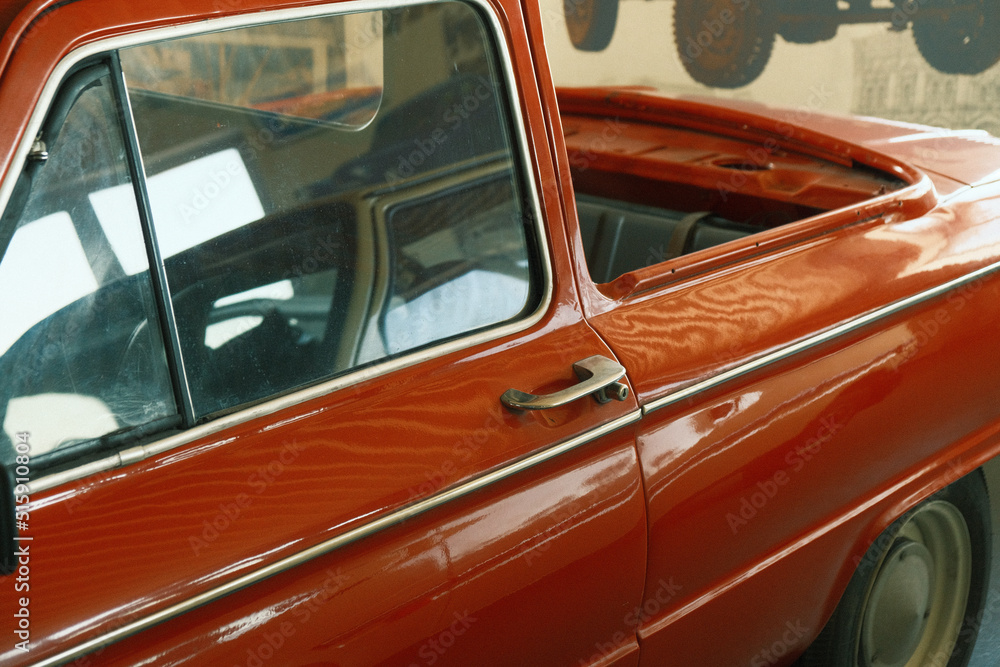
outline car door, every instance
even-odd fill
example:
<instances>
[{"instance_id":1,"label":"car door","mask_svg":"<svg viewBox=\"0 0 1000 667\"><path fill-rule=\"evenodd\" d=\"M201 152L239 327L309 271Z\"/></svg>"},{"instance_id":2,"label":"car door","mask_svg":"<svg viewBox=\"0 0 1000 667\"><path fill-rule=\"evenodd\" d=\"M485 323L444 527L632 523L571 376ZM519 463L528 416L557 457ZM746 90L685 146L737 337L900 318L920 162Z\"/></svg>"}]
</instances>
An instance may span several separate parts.
<instances>
[{"instance_id":1,"label":"car door","mask_svg":"<svg viewBox=\"0 0 1000 667\"><path fill-rule=\"evenodd\" d=\"M643 665L787 665L821 632L860 562L880 558L869 546L893 542L884 529L933 494L971 472L996 452L997 364L992 342L999 315L996 308L995 213L974 200L938 202L925 176L887 156L870 155L777 119L764 120L714 107L637 92L567 91L561 100L580 225L576 241L581 289L590 321L627 367L643 413L637 440L649 513L649 559L639 632ZM976 634L961 628L963 646Z\"/></svg>"},{"instance_id":2,"label":"car door","mask_svg":"<svg viewBox=\"0 0 1000 667\"><path fill-rule=\"evenodd\" d=\"M44 17L51 37L14 54L4 86L18 86L19 57L61 57L60 35L112 35L80 47L59 63L18 149L17 182L5 185L0 292L3 311L4 443L16 458L17 570L4 578L5 625L19 640L0 648L3 664L272 664L405 665L636 664L636 624L628 621L641 596L646 551L645 508L632 426L640 415L621 366L584 319L572 278L559 201L538 191L554 172L534 87L517 85L512 73L529 57L517 13L481 2L393 3L393 9L344 5L258 11L206 23L190 3L181 18L154 6L128 6L130 28L114 26L118 1L61 5ZM145 21L172 27L135 31Z\"/></svg>"}]
</instances>

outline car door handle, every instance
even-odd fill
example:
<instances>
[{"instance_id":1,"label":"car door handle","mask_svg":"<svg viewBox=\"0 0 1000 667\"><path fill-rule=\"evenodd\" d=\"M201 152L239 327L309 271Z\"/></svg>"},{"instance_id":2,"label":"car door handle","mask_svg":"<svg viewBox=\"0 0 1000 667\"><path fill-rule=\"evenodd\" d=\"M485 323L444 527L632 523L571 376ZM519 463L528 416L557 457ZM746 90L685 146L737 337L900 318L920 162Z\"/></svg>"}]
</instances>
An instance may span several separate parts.
<instances>
[{"instance_id":1,"label":"car door handle","mask_svg":"<svg viewBox=\"0 0 1000 667\"><path fill-rule=\"evenodd\" d=\"M514 389L507 390L501 397L502 404L513 410L540 410L557 408L591 395L600 403L606 403L612 400L625 401L629 394L629 389L626 384L619 382L626 374L625 368L620 364L603 356L596 355L575 363L573 369L581 382L569 388L547 395L535 395Z\"/></svg>"}]
</instances>

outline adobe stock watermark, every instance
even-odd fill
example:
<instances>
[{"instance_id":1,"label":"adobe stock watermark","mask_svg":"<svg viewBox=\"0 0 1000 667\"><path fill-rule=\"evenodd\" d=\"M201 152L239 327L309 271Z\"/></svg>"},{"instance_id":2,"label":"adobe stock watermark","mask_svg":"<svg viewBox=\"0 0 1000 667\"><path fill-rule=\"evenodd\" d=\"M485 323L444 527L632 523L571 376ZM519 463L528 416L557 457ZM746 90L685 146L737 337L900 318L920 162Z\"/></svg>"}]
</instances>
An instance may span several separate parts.
<instances>
[{"instance_id":1,"label":"adobe stock watermark","mask_svg":"<svg viewBox=\"0 0 1000 667\"><path fill-rule=\"evenodd\" d=\"M882 532L871 545L867 547L863 556L856 555L852 558L855 569L864 564L872 570L876 568L883 554L888 551L896 537L895 532ZM963 469L963 459L959 457L948 462L948 469L942 480L942 489L959 480L967 474Z\"/></svg>"},{"instance_id":2,"label":"adobe stock watermark","mask_svg":"<svg viewBox=\"0 0 1000 667\"><path fill-rule=\"evenodd\" d=\"M33 540L32 536L26 534L29 529L29 514L27 507L30 502L29 487L31 472L31 453L30 432L17 432L14 444L14 508L17 534L13 538L15 542L15 563L14 592L21 594L16 600L16 610L12 613L16 624L14 634L17 640L14 645L15 649L26 653L30 650L31 632L30 590L31 574L31 555L29 542Z\"/></svg>"},{"instance_id":3,"label":"adobe stock watermark","mask_svg":"<svg viewBox=\"0 0 1000 667\"><path fill-rule=\"evenodd\" d=\"M928 4L930 0L906 0L905 2L899 3L894 3L895 7L891 17L892 30L899 31L905 30L908 24L913 21L924 5Z\"/></svg>"},{"instance_id":4,"label":"adobe stock watermark","mask_svg":"<svg viewBox=\"0 0 1000 667\"><path fill-rule=\"evenodd\" d=\"M367 49L383 38L387 29L394 25L394 12L386 10L379 11L377 10L358 14L358 17L368 19L350 25L350 35L345 37L344 43L356 49L361 50ZM345 24L345 32L349 26Z\"/></svg>"},{"instance_id":5,"label":"adobe stock watermark","mask_svg":"<svg viewBox=\"0 0 1000 667\"><path fill-rule=\"evenodd\" d=\"M424 473L425 481L414 487L409 487L407 503L428 497L447 486L455 477L459 469L459 462L469 462L479 450L488 443L493 435L504 426L501 416L497 412L488 416L483 425L467 433L453 444L452 449L453 458L447 459L438 466Z\"/></svg>"},{"instance_id":6,"label":"adobe stock watermark","mask_svg":"<svg viewBox=\"0 0 1000 667\"><path fill-rule=\"evenodd\" d=\"M283 279L288 280L314 274L320 270L330 267L342 267L348 265L349 261L353 260L353 251L343 238L330 231L326 236L315 243L309 253L283 274Z\"/></svg>"},{"instance_id":7,"label":"adobe stock watermark","mask_svg":"<svg viewBox=\"0 0 1000 667\"><path fill-rule=\"evenodd\" d=\"M809 88L809 96L804 106L786 113L782 120L775 128L777 136L768 136L760 146L750 146L744 152L744 161L730 170L729 179L716 181L716 189L723 203L727 202L730 196L744 189L750 181L751 175L768 169L772 155L781 150L781 142L793 139L798 130L796 126L806 124L810 114L821 109L834 97L834 92L824 83Z\"/></svg>"},{"instance_id":8,"label":"adobe stock watermark","mask_svg":"<svg viewBox=\"0 0 1000 667\"><path fill-rule=\"evenodd\" d=\"M453 620L449 626L427 641L418 649L418 655L423 662L411 662L409 667L432 666L448 652L478 619L466 609L463 613L453 612Z\"/></svg>"},{"instance_id":9,"label":"adobe stock watermark","mask_svg":"<svg viewBox=\"0 0 1000 667\"><path fill-rule=\"evenodd\" d=\"M104 484L115 479L118 472L117 468L107 471L101 472L89 477L87 486L79 488L62 503L66 513L72 515L79 507L87 505L85 500L92 491L100 487Z\"/></svg>"},{"instance_id":10,"label":"adobe stock watermark","mask_svg":"<svg viewBox=\"0 0 1000 667\"><path fill-rule=\"evenodd\" d=\"M568 531L573 524L581 519L581 505L574 500L567 505L556 510L549 518L551 525L541 533L541 539L531 547L525 547L521 549L521 554L524 558L525 564L530 567L536 559L543 555L550 549L555 538Z\"/></svg>"},{"instance_id":11,"label":"adobe stock watermark","mask_svg":"<svg viewBox=\"0 0 1000 667\"><path fill-rule=\"evenodd\" d=\"M903 348L901 352L893 357L891 364L893 370L898 370L901 365L914 357L933 340L940 334L944 327L952 322L953 314L963 310L974 297L983 289L984 279L980 278L950 293L947 297L945 305L934 310L931 314L921 317L912 328L913 338L911 342Z\"/></svg>"},{"instance_id":12,"label":"adobe stock watermark","mask_svg":"<svg viewBox=\"0 0 1000 667\"><path fill-rule=\"evenodd\" d=\"M769 646L764 648L751 658L750 667L770 667L781 662L786 655L805 641L809 634L809 629L802 624L801 620L786 622L781 637Z\"/></svg>"},{"instance_id":13,"label":"adobe stock watermark","mask_svg":"<svg viewBox=\"0 0 1000 667\"><path fill-rule=\"evenodd\" d=\"M595 643L596 652L586 659L580 657L579 662L580 667L598 663L630 643L638 628L644 625L654 618L683 591L683 586L674 582L672 577L667 580L662 578L658 580L656 589L639 605L627 612L623 618L623 629L615 632L607 641Z\"/></svg>"},{"instance_id":14,"label":"adobe stock watermark","mask_svg":"<svg viewBox=\"0 0 1000 667\"><path fill-rule=\"evenodd\" d=\"M214 0L213 5L213 10L217 12L223 12L235 10L243 8L246 3L242 0Z\"/></svg>"},{"instance_id":15,"label":"adobe stock watermark","mask_svg":"<svg viewBox=\"0 0 1000 667\"><path fill-rule=\"evenodd\" d=\"M247 477L246 484L248 492L239 493L229 502L219 504L218 509L212 517L203 520L201 533L187 537L195 557L209 547L251 507L255 498L266 491L299 457L304 448L293 440L283 446L278 455L267 464L259 467Z\"/></svg>"},{"instance_id":16,"label":"adobe stock watermark","mask_svg":"<svg viewBox=\"0 0 1000 667\"><path fill-rule=\"evenodd\" d=\"M844 427L835 416L827 416L822 418L814 436L808 439L805 444L794 448L785 455L785 462L788 467L779 469L767 478L756 483L756 489L740 499L738 508L725 514L725 519L733 535L737 535L741 529L748 525L780 492L781 488L787 485L795 474L799 473L814 459L822 453L823 447Z\"/></svg>"},{"instance_id":17,"label":"adobe stock watermark","mask_svg":"<svg viewBox=\"0 0 1000 667\"><path fill-rule=\"evenodd\" d=\"M469 121L494 98L494 88L492 83L483 77L479 77L477 85L462 96L460 100L446 109L441 116L441 123L423 136L412 138L413 149L410 153L399 155L397 167L386 174L387 181L393 182L414 176L420 167L429 160L448 142L450 137Z\"/></svg>"},{"instance_id":18,"label":"adobe stock watermark","mask_svg":"<svg viewBox=\"0 0 1000 667\"><path fill-rule=\"evenodd\" d=\"M107 644L101 646L93 651L76 659L71 663L66 663L74 667L91 667L97 663L100 656L106 652L110 648L111 644ZM105 630L110 633L123 627L128 624L121 619L117 619Z\"/></svg>"},{"instance_id":19,"label":"adobe stock watermark","mask_svg":"<svg viewBox=\"0 0 1000 667\"><path fill-rule=\"evenodd\" d=\"M751 0L731 0L732 7L722 8L717 15L702 22L703 30L693 37L688 37L687 44L682 44L678 50L681 60L686 64L690 64L698 59L731 29L738 30L738 27L733 27L740 15L746 13L751 5Z\"/></svg>"},{"instance_id":20,"label":"adobe stock watermark","mask_svg":"<svg viewBox=\"0 0 1000 667\"><path fill-rule=\"evenodd\" d=\"M229 187L237 177L250 178L244 166L232 159L226 165L224 170L216 169L203 184L194 188L184 202L178 205L178 211L185 224L190 224L211 206L212 202L219 198Z\"/></svg>"},{"instance_id":21,"label":"adobe stock watermark","mask_svg":"<svg viewBox=\"0 0 1000 667\"><path fill-rule=\"evenodd\" d=\"M973 645L984 628L994 628L1000 612L1000 595L992 590L987 593L987 597L982 609L975 615L966 616L955 647L952 653L956 653L962 650L963 645ZM947 664L953 654L949 654L943 664Z\"/></svg>"},{"instance_id":22,"label":"adobe stock watermark","mask_svg":"<svg viewBox=\"0 0 1000 667\"><path fill-rule=\"evenodd\" d=\"M618 116L613 119L608 118L604 119L602 128L599 135L591 137L587 142L586 147L572 151L569 155L569 163L579 172L587 171L598 157L598 153L607 150L615 140L624 134L625 126Z\"/></svg>"},{"instance_id":23,"label":"adobe stock watermark","mask_svg":"<svg viewBox=\"0 0 1000 667\"><path fill-rule=\"evenodd\" d=\"M403 304L397 309L392 309L387 313L384 337L387 354L395 354L404 352L432 342L441 335L435 331L440 322L452 319L477 297L472 286L462 280L452 280L441 285L426 293L420 301L419 305Z\"/></svg>"},{"instance_id":24,"label":"adobe stock watermark","mask_svg":"<svg viewBox=\"0 0 1000 667\"><path fill-rule=\"evenodd\" d=\"M237 663L232 667L261 667L275 656L297 632L299 627L306 625L322 607L347 586L352 579L338 568L336 571L328 569L324 572L326 576L320 587L293 608L295 622L283 620L270 630L262 632L258 635L260 638L256 645L246 650L245 659L242 663Z\"/></svg>"}]
</instances>

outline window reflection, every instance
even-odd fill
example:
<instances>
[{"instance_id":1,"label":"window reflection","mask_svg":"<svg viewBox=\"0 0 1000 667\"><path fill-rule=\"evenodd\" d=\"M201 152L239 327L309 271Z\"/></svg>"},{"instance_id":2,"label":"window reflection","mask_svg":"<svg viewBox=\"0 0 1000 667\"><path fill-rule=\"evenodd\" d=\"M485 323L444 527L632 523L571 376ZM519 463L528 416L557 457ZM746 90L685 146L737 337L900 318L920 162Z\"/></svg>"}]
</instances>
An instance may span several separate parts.
<instances>
[{"instance_id":1,"label":"window reflection","mask_svg":"<svg viewBox=\"0 0 1000 667\"><path fill-rule=\"evenodd\" d=\"M69 214L62 210L21 226L12 239L0 267L0 311L5 315L0 321L0 354L4 353L33 326L64 307L97 290L98 284Z\"/></svg>"},{"instance_id":2,"label":"window reflection","mask_svg":"<svg viewBox=\"0 0 1000 667\"><path fill-rule=\"evenodd\" d=\"M155 236L161 246L191 392L199 417L277 395L367 364L513 320L527 310L534 294L528 256L532 215L525 212L506 112L505 92L492 44L475 9L455 1L426 6L262 25L128 49L121 53L149 185Z\"/></svg>"},{"instance_id":3,"label":"window reflection","mask_svg":"<svg viewBox=\"0 0 1000 667\"><path fill-rule=\"evenodd\" d=\"M65 453L70 446L166 417L176 412L147 267L147 260L122 139L107 77L94 75L82 89L68 84L62 94L74 104L58 128L47 124L42 137L56 137L48 147L49 159L32 167L26 201L12 237L0 261L0 313L0 419L4 437L13 440L18 432L30 432L33 456Z\"/></svg>"}]
</instances>

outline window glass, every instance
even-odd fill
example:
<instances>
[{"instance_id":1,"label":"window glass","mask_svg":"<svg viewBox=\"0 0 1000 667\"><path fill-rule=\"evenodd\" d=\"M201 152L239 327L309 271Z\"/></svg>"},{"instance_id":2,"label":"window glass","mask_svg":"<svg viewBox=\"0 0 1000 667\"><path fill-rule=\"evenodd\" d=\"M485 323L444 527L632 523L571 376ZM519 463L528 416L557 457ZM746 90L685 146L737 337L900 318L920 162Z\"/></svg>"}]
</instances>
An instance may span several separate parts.
<instances>
[{"instance_id":1,"label":"window glass","mask_svg":"<svg viewBox=\"0 0 1000 667\"><path fill-rule=\"evenodd\" d=\"M518 176L503 81L498 71L495 50L478 13L465 4L454 2L242 28L128 49L121 52L148 181L155 234L162 251L195 409L200 417L263 399L389 357L512 320L533 307L536 291L529 265L532 218Z\"/></svg>"},{"instance_id":2,"label":"window glass","mask_svg":"<svg viewBox=\"0 0 1000 667\"><path fill-rule=\"evenodd\" d=\"M498 313L517 313L529 299L528 262L510 178L497 178L505 172L486 169L479 183L464 179L457 185L424 198L415 198L387 208L387 230L391 236L390 281L389 298L380 313L379 340L375 340L376 328L370 331L364 344L363 359L398 353L495 323Z\"/></svg>"},{"instance_id":3,"label":"window glass","mask_svg":"<svg viewBox=\"0 0 1000 667\"><path fill-rule=\"evenodd\" d=\"M64 119L50 119L41 137L49 142L47 160L31 159L16 189L28 199L20 204L17 190L5 214L0 239L9 239L0 262L0 378L0 417L5 437L14 440L18 432L28 432L35 457L174 414L174 401L150 283L145 248L108 78L95 76L83 85L71 86L63 98L78 96Z\"/></svg>"}]
</instances>

